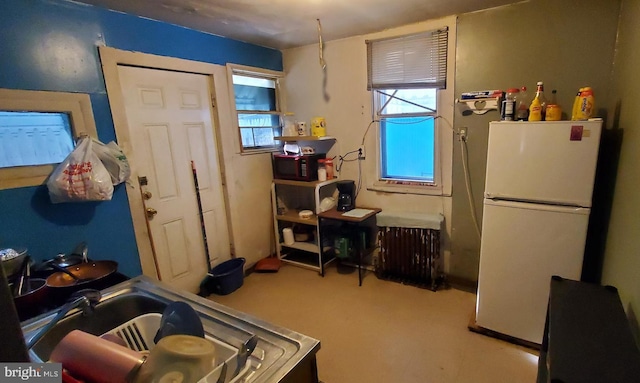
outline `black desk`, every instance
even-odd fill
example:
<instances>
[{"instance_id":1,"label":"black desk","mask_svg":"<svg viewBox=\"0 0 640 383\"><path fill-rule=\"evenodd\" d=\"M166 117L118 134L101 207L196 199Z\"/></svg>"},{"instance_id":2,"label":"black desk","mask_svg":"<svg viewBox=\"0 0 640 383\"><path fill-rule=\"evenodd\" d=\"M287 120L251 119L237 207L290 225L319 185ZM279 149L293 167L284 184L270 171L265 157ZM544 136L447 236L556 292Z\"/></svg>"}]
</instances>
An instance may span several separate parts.
<instances>
[{"instance_id":1,"label":"black desk","mask_svg":"<svg viewBox=\"0 0 640 383\"><path fill-rule=\"evenodd\" d=\"M362 286L362 261L363 257L367 251L367 243L363 243L362 237L358 233L358 228L366 225L371 219L375 219L375 215L383 210L379 208L359 207L357 209L366 209L372 211L361 217L352 217L343 215L345 212L339 211L335 208L318 214L319 238L319 243L322 244L323 237L326 235L325 230L323 230L323 221L333 221L341 224L338 230L353 240L357 255L356 257L359 280L359 286Z\"/></svg>"},{"instance_id":2,"label":"black desk","mask_svg":"<svg viewBox=\"0 0 640 383\"><path fill-rule=\"evenodd\" d=\"M640 352L634 341L629 323L616 289L610 286L603 286L570 280L554 276L551 280L549 303L542 346L538 366L538 383L548 382L561 383L603 383L608 382L623 383L640 381Z\"/></svg>"}]
</instances>

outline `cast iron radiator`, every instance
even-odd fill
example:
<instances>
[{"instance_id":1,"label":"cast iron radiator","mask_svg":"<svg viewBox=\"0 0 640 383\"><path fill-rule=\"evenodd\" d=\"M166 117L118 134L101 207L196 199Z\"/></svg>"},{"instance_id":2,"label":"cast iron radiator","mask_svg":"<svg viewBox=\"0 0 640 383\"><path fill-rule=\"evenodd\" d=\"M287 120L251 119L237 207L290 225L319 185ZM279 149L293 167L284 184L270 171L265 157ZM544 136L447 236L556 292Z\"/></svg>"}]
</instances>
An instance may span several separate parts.
<instances>
[{"instance_id":1,"label":"cast iron radiator","mask_svg":"<svg viewBox=\"0 0 640 383\"><path fill-rule=\"evenodd\" d=\"M402 283L430 289L435 291L442 280L442 265L440 231L443 219L441 215L437 215L410 213L391 213L383 211L377 217L378 234L377 238L379 250L378 258L375 264L375 271L378 278L395 281Z\"/></svg>"}]
</instances>

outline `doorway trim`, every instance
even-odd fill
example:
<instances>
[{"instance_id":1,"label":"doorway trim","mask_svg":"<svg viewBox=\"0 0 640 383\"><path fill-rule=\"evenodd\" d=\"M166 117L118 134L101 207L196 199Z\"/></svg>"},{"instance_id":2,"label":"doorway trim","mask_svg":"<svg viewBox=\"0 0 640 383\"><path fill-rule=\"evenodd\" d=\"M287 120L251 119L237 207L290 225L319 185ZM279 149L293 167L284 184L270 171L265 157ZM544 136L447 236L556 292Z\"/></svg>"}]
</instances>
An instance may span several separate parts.
<instances>
[{"instance_id":1,"label":"doorway trim","mask_svg":"<svg viewBox=\"0 0 640 383\"><path fill-rule=\"evenodd\" d=\"M104 46L98 46L99 54L118 145L122 148L130 163L132 184L127 187L139 190L137 179L138 175L135 154L131 145L130 134L122 91L118 73L118 65L124 65L199 74L209 76L210 82L212 113L211 117L215 135L220 168L229 239L231 249L233 249L233 239L228 191L226 185L224 157L222 150L222 140L218 115L220 113L215 101L216 94L214 77L217 73L219 78L226 81L226 70L224 66L177 58L130 51L126 51ZM143 275L159 280L159 275L151 238L144 211L144 202L140 193L127 190L127 196Z\"/></svg>"}]
</instances>

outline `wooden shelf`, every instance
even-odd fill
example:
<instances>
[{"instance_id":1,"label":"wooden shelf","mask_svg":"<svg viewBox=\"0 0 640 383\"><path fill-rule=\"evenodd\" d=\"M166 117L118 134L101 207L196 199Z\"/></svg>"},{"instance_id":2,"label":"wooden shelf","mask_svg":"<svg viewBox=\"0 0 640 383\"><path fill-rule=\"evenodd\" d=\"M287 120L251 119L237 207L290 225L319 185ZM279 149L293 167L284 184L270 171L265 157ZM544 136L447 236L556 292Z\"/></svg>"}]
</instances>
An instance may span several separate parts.
<instances>
[{"instance_id":1,"label":"wooden shelf","mask_svg":"<svg viewBox=\"0 0 640 383\"><path fill-rule=\"evenodd\" d=\"M284 214L280 214L276 216L276 219L284 221L302 224L316 226L318 222L316 214L311 217L312 218L306 219L300 218L297 211L289 211Z\"/></svg>"},{"instance_id":2,"label":"wooden shelf","mask_svg":"<svg viewBox=\"0 0 640 383\"><path fill-rule=\"evenodd\" d=\"M322 181L301 181L281 179L273 179L274 184L282 185L286 185L306 187L314 187L318 186L319 187L327 185L338 181L338 178L333 178L333 179Z\"/></svg>"},{"instance_id":3,"label":"wooden shelf","mask_svg":"<svg viewBox=\"0 0 640 383\"><path fill-rule=\"evenodd\" d=\"M292 251L285 254L282 254L280 258L282 262L305 268L311 270L318 271L322 276L322 268L328 264L335 261L337 259L335 257L331 257L323 256L307 251ZM328 247L325 247L325 251L327 251ZM321 267L319 262L321 262Z\"/></svg>"},{"instance_id":4,"label":"wooden shelf","mask_svg":"<svg viewBox=\"0 0 640 383\"><path fill-rule=\"evenodd\" d=\"M304 251L318 254L319 248L317 242L294 242L293 244L289 245L288 245L284 243L280 243L280 246ZM323 252L327 252L332 248L328 246L323 247Z\"/></svg>"},{"instance_id":5,"label":"wooden shelf","mask_svg":"<svg viewBox=\"0 0 640 383\"><path fill-rule=\"evenodd\" d=\"M316 137L318 136L278 136L273 138L275 139L273 140L286 141L318 141L331 140L335 140L335 138L330 136Z\"/></svg>"}]
</instances>

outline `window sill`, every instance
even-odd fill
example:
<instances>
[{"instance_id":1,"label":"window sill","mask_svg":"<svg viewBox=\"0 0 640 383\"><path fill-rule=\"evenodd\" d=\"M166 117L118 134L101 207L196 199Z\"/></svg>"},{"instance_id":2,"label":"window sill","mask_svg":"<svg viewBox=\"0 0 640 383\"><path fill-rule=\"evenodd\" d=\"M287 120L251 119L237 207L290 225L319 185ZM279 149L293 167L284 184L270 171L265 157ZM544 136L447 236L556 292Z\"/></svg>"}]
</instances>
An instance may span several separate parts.
<instances>
[{"instance_id":1,"label":"window sill","mask_svg":"<svg viewBox=\"0 0 640 383\"><path fill-rule=\"evenodd\" d=\"M388 184L385 182L378 181L373 183L373 185L368 185L366 190L373 191L389 193L408 194L424 195L443 196L448 196L442 193L442 188L437 186L423 186L401 185L396 185Z\"/></svg>"},{"instance_id":2,"label":"window sill","mask_svg":"<svg viewBox=\"0 0 640 383\"><path fill-rule=\"evenodd\" d=\"M281 151L281 149L279 148L268 148L270 149L266 149L246 150L242 151L238 154L245 156L244 155L268 154Z\"/></svg>"}]
</instances>

